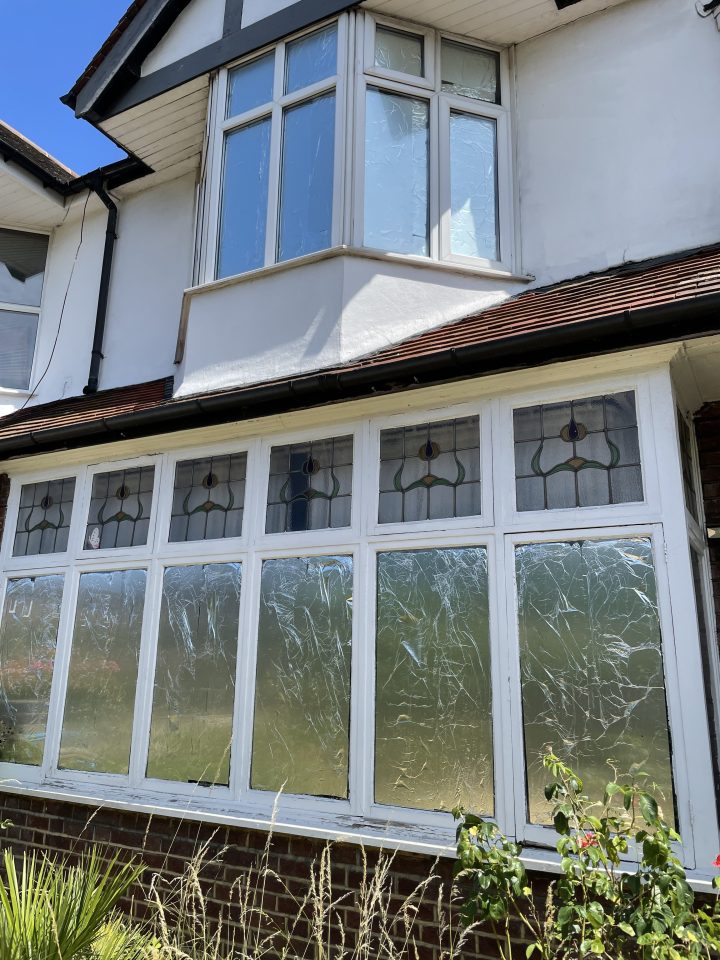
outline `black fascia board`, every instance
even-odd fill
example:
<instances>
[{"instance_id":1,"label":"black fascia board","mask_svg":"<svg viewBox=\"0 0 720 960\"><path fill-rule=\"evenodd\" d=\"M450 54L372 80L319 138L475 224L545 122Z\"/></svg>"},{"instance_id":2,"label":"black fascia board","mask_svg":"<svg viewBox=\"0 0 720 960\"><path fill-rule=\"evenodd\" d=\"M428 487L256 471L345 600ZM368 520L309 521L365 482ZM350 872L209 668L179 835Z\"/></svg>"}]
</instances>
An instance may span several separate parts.
<instances>
[{"instance_id":1,"label":"black fascia board","mask_svg":"<svg viewBox=\"0 0 720 960\"><path fill-rule=\"evenodd\" d=\"M21 151L16 149L11 145L0 140L0 157L6 162L10 162L31 175L45 188L54 192L63 197L67 196L71 191L69 187L72 180L65 181L54 176L48 171L39 166L29 157Z\"/></svg>"},{"instance_id":2,"label":"black fascia board","mask_svg":"<svg viewBox=\"0 0 720 960\"><path fill-rule=\"evenodd\" d=\"M141 411L113 416L97 421L27 432L0 441L0 456L4 459L175 432L299 410L315 408L356 399L389 394L490 375L544 366L554 363L612 354L632 349L720 334L720 294L714 293L691 300L626 311L559 328L540 330L489 342L463 346L420 357L407 358L383 364L337 370L171 402Z\"/></svg>"},{"instance_id":3,"label":"black fascia board","mask_svg":"<svg viewBox=\"0 0 720 960\"><path fill-rule=\"evenodd\" d=\"M219 40L195 52L144 77L139 77L139 64L134 63L136 53L143 59L157 41L134 39L132 63L128 59L127 44L119 43L88 83L74 103L66 97L62 101L74 107L77 116L82 116L95 125L214 70L320 20L358 5L358 0L300 0L288 7L245 28L229 32ZM111 72L111 78L103 82L99 75ZM93 84L96 75L99 79Z\"/></svg>"}]
</instances>

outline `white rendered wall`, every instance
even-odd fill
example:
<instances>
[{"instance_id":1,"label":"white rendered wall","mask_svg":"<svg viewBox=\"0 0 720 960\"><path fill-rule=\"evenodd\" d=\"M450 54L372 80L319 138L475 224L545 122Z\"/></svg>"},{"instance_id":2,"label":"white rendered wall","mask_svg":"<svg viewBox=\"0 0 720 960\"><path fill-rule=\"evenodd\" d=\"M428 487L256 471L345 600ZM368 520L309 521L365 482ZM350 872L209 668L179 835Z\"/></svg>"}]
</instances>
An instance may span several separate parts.
<instances>
[{"instance_id":1,"label":"white rendered wall","mask_svg":"<svg viewBox=\"0 0 720 960\"><path fill-rule=\"evenodd\" d=\"M224 24L225 0L191 0L190 4L183 10L163 38L146 58L141 66L141 75L145 76L163 67L176 62L186 56L222 38Z\"/></svg>"},{"instance_id":2,"label":"white rendered wall","mask_svg":"<svg viewBox=\"0 0 720 960\"><path fill-rule=\"evenodd\" d=\"M342 255L266 274L255 279L209 287L191 296L184 359L178 373L175 394L181 396L297 375L350 362L423 331L480 310L524 288L522 283L459 275L395 262L379 261L362 256Z\"/></svg>"},{"instance_id":3,"label":"white rendered wall","mask_svg":"<svg viewBox=\"0 0 720 960\"><path fill-rule=\"evenodd\" d=\"M100 385L102 389L169 376L175 372L174 359L183 292L191 280L194 205L195 201L195 175L191 174L131 195L120 203L118 239L114 257Z\"/></svg>"},{"instance_id":4,"label":"white rendered wall","mask_svg":"<svg viewBox=\"0 0 720 960\"><path fill-rule=\"evenodd\" d=\"M632 260L648 258L720 240L720 193L716 160L720 152L720 38L711 21L699 19L694 10L694 0L634 0L517 46L517 144L523 269L545 283Z\"/></svg>"},{"instance_id":5,"label":"white rendered wall","mask_svg":"<svg viewBox=\"0 0 720 960\"><path fill-rule=\"evenodd\" d=\"M293 4L297 0L244 0L242 16L242 28L245 28L251 24L263 19Z\"/></svg>"}]
</instances>

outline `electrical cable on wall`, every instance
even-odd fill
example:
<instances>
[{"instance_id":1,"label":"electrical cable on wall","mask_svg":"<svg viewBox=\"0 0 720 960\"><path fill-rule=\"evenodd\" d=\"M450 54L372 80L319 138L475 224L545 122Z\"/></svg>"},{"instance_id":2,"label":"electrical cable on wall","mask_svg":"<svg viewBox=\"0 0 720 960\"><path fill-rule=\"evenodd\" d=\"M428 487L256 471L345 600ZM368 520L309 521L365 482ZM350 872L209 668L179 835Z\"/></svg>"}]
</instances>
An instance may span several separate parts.
<instances>
[{"instance_id":1,"label":"electrical cable on wall","mask_svg":"<svg viewBox=\"0 0 720 960\"><path fill-rule=\"evenodd\" d=\"M29 395L23 404L18 408L18 412L23 410L34 396L46 377L55 354L58 343L70 288L81 248L84 240L84 231L87 209L91 193L88 189L83 209L80 227L80 234L63 299L55 337L49 358L42 374L30 391Z\"/></svg>"}]
</instances>

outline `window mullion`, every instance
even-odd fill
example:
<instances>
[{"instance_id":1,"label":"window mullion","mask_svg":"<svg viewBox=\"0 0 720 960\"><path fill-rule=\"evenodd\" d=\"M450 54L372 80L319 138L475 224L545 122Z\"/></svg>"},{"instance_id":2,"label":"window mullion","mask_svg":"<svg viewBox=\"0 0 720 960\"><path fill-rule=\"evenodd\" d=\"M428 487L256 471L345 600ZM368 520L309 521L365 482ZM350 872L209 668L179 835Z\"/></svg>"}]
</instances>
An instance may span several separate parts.
<instances>
[{"instance_id":1,"label":"window mullion","mask_svg":"<svg viewBox=\"0 0 720 960\"><path fill-rule=\"evenodd\" d=\"M140 785L144 779L146 770L152 714L154 683L163 583L163 565L157 560L148 563L148 568L141 639L131 744L129 775L129 785L134 786Z\"/></svg>"}]
</instances>

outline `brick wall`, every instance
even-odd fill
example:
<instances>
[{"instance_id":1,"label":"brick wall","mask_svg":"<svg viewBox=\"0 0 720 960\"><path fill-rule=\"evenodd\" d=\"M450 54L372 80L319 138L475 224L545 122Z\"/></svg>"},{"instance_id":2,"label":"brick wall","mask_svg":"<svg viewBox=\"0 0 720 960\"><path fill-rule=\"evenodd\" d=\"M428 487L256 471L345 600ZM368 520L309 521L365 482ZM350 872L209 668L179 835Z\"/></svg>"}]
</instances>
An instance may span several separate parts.
<instances>
[{"instance_id":1,"label":"brick wall","mask_svg":"<svg viewBox=\"0 0 720 960\"><path fill-rule=\"evenodd\" d=\"M1 843L17 850L57 851L71 859L94 844L103 844L123 858L141 860L147 868L140 887L125 906L135 917L145 913L145 892L154 871L169 879L182 873L187 863L205 843L210 865L203 873L210 915L232 900L231 887L242 873L252 869L262 857L267 840L267 833L169 818L9 794L0 795L0 815L13 821ZM439 933L442 912L448 908L447 895L452 879L452 861L411 854L395 854L390 877L391 911L399 911L401 904L429 875L437 876L420 903L414 929L416 948L406 950L408 960L440 960L448 948L448 940ZM313 863L319 858L325 845L322 841L276 834L272 839L267 865L282 878L282 883L268 883L264 906L281 924L297 917L297 903L306 891ZM356 899L363 877L363 852L357 845L336 843L331 849L333 897L347 896L339 909L350 943L359 918ZM490 931L472 933L463 951L464 956L493 960L499 958L498 939ZM298 957L312 958L310 916L294 927ZM525 956L520 927L516 930L518 957ZM366 853L371 868L379 853L370 849ZM541 877L539 895L543 894Z\"/></svg>"}]
</instances>

